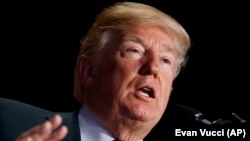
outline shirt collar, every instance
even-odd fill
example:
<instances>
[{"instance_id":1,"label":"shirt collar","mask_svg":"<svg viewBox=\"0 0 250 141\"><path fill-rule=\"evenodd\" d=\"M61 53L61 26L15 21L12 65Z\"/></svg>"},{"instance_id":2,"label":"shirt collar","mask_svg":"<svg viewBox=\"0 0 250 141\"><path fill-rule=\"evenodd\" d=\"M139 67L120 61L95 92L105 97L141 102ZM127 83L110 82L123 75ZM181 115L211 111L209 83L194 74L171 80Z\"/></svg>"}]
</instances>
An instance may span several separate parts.
<instances>
[{"instance_id":1,"label":"shirt collar","mask_svg":"<svg viewBox=\"0 0 250 141\"><path fill-rule=\"evenodd\" d=\"M78 114L78 118L79 122L80 130L81 141L111 141L115 140L112 134L104 127L102 123L100 123L96 117L91 111L88 107L89 106L85 105L83 106L82 106ZM140 140L138 141L142 141L144 140Z\"/></svg>"},{"instance_id":2,"label":"shirt collar","mask_svg":"<svg viewBox=\"0 0 250 141\"><path fill-rule=\"evenodd\" d=\"M81 141L113 141L114 139L114 138L110 132L101 124L95 116L85 104L80 110L78 114L78 115L80 130Z\"/></svg>"}]
</instances>

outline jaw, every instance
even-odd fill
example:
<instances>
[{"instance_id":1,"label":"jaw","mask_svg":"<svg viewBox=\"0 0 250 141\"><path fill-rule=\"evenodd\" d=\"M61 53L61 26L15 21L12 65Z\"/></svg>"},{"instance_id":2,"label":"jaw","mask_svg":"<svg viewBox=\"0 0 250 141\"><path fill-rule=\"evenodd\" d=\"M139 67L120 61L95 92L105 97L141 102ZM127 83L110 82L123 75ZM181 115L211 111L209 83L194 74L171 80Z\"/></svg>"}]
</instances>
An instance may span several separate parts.
<instances>
[{"instance_id":1,"label":"jaw","mask_svg":"<svg viewBox=\"0 0 250 141\"><path fill-rule=\"evenodd\" d=\"M125 114L124 116L124 112L123 114L118 114L122 116L115 117L117 118L114 120L110 120L111 124L109 124L110 126L111 131L114 136L120 140L133 141L137 140L141 140L147 136L147 135L152 129L156 124L158 121L154 120L146 121L141 119L140 117L138 121L138 116L139 115L135 116L132 114ZM123 112L125 111L121 111Z\"/></svg>"}]
</instances>

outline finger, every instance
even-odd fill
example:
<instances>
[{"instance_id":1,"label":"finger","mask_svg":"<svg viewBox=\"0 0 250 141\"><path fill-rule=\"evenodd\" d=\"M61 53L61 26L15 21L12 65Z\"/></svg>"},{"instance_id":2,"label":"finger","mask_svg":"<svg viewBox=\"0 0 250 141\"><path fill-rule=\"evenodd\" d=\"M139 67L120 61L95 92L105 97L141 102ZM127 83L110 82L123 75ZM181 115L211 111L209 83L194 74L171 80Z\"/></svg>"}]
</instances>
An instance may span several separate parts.
<instances>
[{"instance_id":1,"label":"finger","mask_svg":"<svg viewBox=\"0 0 250 141\"><path fill-rule=\"evenodd\" d=\"M40 139L38 140L42 139L40 140L47 138L52 131L52 126L50 122L48 121L46 121L46 122L33 128L32 128L29 130L21 134L17 139L17 141L25 141L32 140L32 141Z\"/></svg>"},{"instance_id":2,"label":"finger","mask_svg":"<svg viewBox=\"0 0 250 141\"><path fill-rule=\"evenodd\" d=\"M53 118L48 121L47 121L44 123L35 127L34 127L27 131L22 134L21 135L21 136L17 138L18 141L21 140L28 140L30 138L33 140L40 139L44 139L48 137L50 133L52 133L53 130L59 127L59 126L62 122L62 117L58 115L55 115Z\"/></svg>"},{"instance_id":3,"label":"finger","mask_svg":"<svg viewBox=\"0 0 250 141\"><path fill-rule=\"evenodd\" d=\"M61 140L66 136L68 132L68 128L65 126L63 126L61 127L55 131L49 136L48 141L56 141Z\"/></svg>"},{"instance_id":4,"label":"finger","mask_svg":"<svg viewBox=\"0 0 250 141\"><path fill-rule=\"evenodd\" d=\"M62 122L62 117L60 115L56 115L51 119L49 120L52 125L52 129L58 128L59 126Z\"/></svg>"}]
</instances>

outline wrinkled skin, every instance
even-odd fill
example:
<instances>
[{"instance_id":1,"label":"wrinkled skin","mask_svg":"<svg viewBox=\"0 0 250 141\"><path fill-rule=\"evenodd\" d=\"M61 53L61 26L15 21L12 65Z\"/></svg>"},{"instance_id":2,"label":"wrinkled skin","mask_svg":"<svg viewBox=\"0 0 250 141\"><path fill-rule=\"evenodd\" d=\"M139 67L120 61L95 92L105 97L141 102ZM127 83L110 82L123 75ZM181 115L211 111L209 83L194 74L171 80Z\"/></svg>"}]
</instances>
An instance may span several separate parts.
<instances>
[{"instance_id":1,"label":"wrinkled skin","mask_svg":"<svg viewBox=\"0 0 250 141\"><path fill-rule=\"evenodd\" d=\"M84 74L83 72L84 83L87 90L86 103L94 112L97 116L117 138L124 140L135 140L144 138L148 132L152 129L159 120L165 111L172 88L172 85L174 78L176 63L176 56L172 39L165 30L160 27L152 26L138 26L127 30L114 30L104 33L104 39L99 44L100 48L95 56L92 57L87 66Z\"/></svg>"}]
</instances>

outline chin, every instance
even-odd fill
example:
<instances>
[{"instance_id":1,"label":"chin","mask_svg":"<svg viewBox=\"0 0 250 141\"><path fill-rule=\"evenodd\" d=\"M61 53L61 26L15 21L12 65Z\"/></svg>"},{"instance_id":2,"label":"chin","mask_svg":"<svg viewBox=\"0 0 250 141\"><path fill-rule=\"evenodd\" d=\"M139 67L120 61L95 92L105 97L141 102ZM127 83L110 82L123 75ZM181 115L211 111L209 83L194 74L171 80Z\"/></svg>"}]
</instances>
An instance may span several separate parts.
<instances>
[{"instance_id":1,"label":"chin","mask_svg":"<svg viewBox=\"0 0 250 141\"><path fill-rule=\"evenodd\" d=\"M144 122L152 121L154 119L151 115L147 113L148 114L144 113L140 114L141 113L137 113L133 114L130 118L133 118L131 119Z\"/></svg>"},{"instance_id":2,"label":"chin","mask_svg":"<svg viewBox=\"0 0 250 141\"><path fill-rule=\"evenodd\" d=\"M126 108L125 111L126 116L127 116L133 120L142 121L142 122L146 122L154 120L157 120L155 112L156 112L156 110L150 107L146 106L139 105L135 105L131 107L131 109Z\"/></svg>"}]
</instances>

